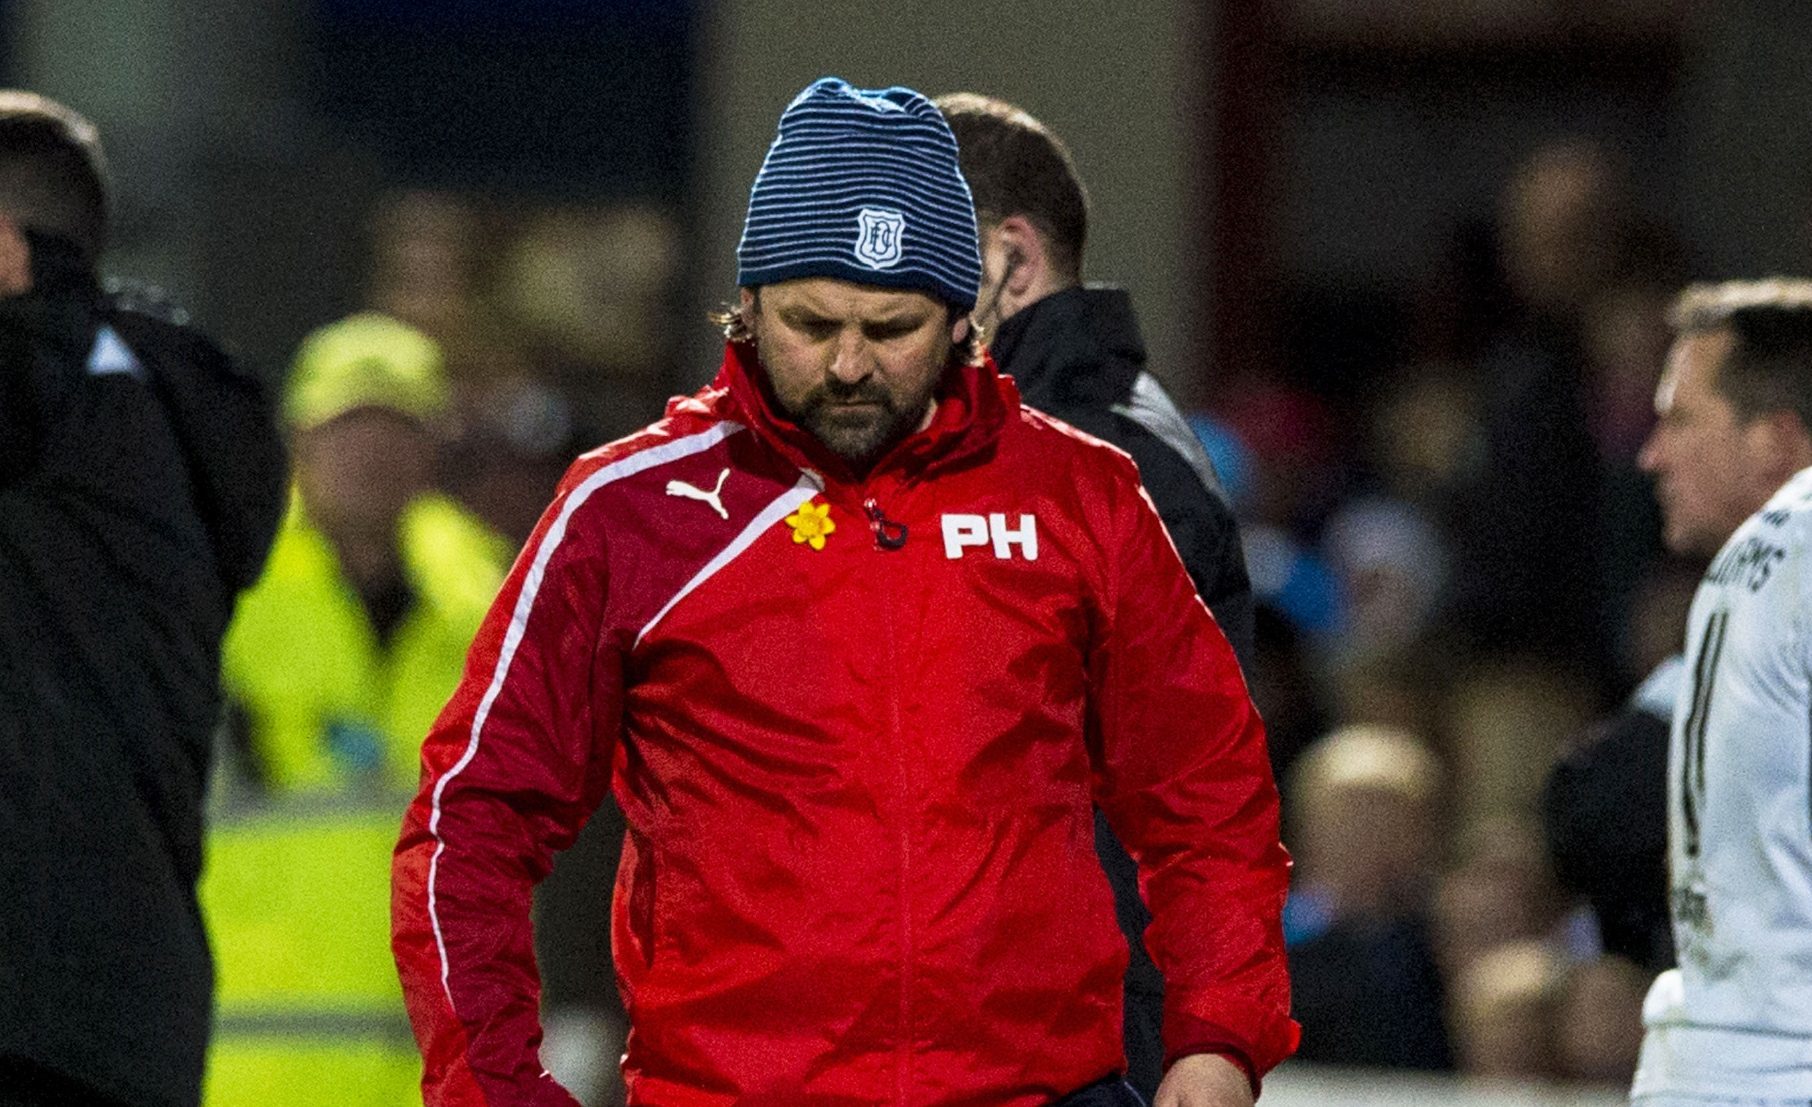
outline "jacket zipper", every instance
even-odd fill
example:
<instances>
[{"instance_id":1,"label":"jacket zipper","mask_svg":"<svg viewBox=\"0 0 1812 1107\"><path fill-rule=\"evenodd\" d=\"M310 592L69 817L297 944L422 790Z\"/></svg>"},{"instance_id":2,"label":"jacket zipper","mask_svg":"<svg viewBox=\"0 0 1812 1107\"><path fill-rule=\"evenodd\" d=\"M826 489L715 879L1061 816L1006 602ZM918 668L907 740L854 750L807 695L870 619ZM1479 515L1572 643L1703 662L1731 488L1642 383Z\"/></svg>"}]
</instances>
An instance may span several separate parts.
<instances>
[{"instance_id":1,"label":"jacket zipper","mask_svg":"<svg viewBox=\"0 0 1812 1107\"><path fill-rule=\"evenodd\" d=\"M909 535L908 527L904 524L888 518L876 499L870 495L862 503L878 548L885 550L896 550L903 547Z\"/></svg>"},{"instance_id":2,"label":"jacket zipper","mask_svg":"<svg viewBox=\"0 0 1812 1107\"><path fill-rule=\"evenodd\" d=\"M899 874L897 894L901 926L899 1040L896 1046L896 1101L902 1107L910 1103L913 1042L911 994L915 936L913 930L910 892L913 857L911 834L913 799L909 760L903 747L899 683L888 680L888 731L898 767L899 793ZM862 504L875 540L876 552L884 555L902 548L909 534L906 525L888 519L871 487L864 489ZM888 674L898 674L899 666L893 572L881 573L882 605Z\"/></svg>"}]
</instances>

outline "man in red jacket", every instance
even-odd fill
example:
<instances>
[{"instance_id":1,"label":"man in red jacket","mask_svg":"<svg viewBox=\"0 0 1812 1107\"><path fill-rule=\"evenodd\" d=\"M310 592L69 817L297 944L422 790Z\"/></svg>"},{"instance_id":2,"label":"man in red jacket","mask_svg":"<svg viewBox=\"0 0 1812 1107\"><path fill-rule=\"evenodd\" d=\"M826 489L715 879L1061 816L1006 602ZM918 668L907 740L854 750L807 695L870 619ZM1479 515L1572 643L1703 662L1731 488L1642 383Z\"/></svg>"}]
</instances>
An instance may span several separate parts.
<instances>
[{"instance_id":1,"label":"man in red jacket","mask_svg":"<svg viewBox=\"0 0 1812 1107\"><path fill-rule=\"evenodd\" d=\"M425 1063L429 1105L572 1105L540 1065L530 891L610 789L630 826L612 912L617 972L631 1027L623 1069L631 1104L971 1104L990 1107L1137 1103L1121 1079L1121 978L1127 955L1093 843L1091 801L1105 812L1136 862L1153 919L1147 945L1166 978L1164 1107L1250 1107L1261 1076L1295 1048L1279 921L1287 871L1262 731L1227 643L1194 589L1126 455L1021 406L1014 385L976 355L968 320L980 274L973 212L948 126L928 100L906 88L867 92L826 78L790 104L753 190L739 256L741 293L718 379L644 431L579 458L565 479L474 643L465 678L424 745L422 789L407 815L394 867L394 946Z\"/></svg>"}]
</instances>

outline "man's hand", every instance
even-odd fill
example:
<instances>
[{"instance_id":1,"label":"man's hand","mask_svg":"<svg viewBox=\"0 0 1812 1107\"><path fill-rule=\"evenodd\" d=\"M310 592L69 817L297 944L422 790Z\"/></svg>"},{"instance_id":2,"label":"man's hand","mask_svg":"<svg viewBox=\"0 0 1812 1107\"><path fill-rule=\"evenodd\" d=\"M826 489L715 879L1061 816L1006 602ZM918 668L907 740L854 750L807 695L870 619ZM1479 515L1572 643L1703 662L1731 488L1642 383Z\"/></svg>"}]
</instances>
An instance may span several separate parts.
<instances>
[{"instance_id":1,"label":"man's hand","mask_svg":"<svg viewBox=\"0 0 1812 1107\"><path fill-rule=\"evenodd\" d=\"M1179 1059L1165 1075L1157 1091L1153 1107L1254 1107L1254 1098L1249 1081L1241 1068L1224 1057L1214 1054L1194 1054Z\"/></svg>"}]
</instances>

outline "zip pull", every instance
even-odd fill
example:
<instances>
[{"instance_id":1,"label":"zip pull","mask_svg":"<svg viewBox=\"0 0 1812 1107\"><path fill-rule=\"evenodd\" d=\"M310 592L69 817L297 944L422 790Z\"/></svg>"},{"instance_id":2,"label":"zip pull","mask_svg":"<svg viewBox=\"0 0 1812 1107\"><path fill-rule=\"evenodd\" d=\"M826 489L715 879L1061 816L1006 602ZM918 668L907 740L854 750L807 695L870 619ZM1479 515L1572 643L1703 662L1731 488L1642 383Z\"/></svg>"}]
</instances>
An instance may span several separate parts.
<instances>
[{"instance_id":1,"label":"zip pull","mask_svg":"<svg viewBox=\"0 0 1812 1107\"><path fill-rule=\"evenodd\" d=\"M905 524L887 519L877 501L873 497L866 499L863 505L878 547L885 550L896 550L903 547L908 537L908 529Z\"/></svg>"}]
</instances>

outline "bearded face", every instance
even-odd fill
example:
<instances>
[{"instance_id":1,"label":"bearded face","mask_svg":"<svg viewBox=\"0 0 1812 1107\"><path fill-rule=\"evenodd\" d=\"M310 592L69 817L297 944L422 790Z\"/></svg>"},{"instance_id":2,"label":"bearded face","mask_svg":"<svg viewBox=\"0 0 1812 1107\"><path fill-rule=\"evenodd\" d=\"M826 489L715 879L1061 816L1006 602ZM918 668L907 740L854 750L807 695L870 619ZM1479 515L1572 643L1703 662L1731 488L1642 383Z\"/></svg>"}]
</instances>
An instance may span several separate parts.
<instances>
[{"instance_id":1,"label":"bearded face","mask_svg":"<svg viewBox=\"0 0 1812 1107\"><path fill-rule=\"evenodd\" d=\"M859 285L830 278L807 278L764 287L758 296L744 289L741 308L779 410L858 470L869 467L900 441L929 421L935 391L963 322L952 325L950 308L929 294Z\"/></svg>"}]
</instances>

